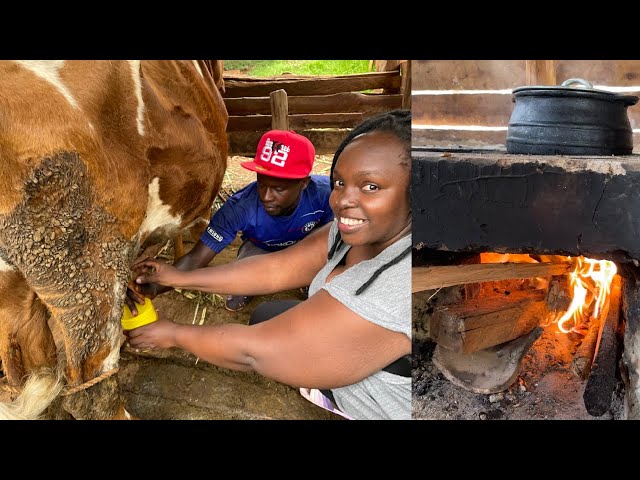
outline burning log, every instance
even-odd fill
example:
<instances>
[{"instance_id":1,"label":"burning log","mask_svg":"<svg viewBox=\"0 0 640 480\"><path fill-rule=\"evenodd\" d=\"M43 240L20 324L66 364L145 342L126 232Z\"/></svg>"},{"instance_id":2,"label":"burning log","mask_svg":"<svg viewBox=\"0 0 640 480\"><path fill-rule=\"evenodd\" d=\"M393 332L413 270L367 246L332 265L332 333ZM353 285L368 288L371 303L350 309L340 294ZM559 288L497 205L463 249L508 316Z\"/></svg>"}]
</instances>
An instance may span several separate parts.
<instances>
[{"instance_id":1,"label":"burning log","mask_svg":"<svg viewBox=\"0 0 640 480\"><path fill-rule=\"evenodd\" d=\"M617 275L612 279L611 288L609 312L600 327L595 356L583 397L585 406L589 414L593 416L601 416L609 409L615 384L616 359L618 348L617 332L619 319L621 290L621 277Z\"/></svg>"},{"instance_id":2,"label":"burning log","mask_svg":"<svg viewBox=\"0 0 640 480\"><path fill-rule=\"evenodd\" d=\"M577 349L571 364L571 370L582 379L586 379L589 375L595 354L602 323L598 317L591 316L587 332L584 337L581 344Z\"/></svg>"},{"instance_id":3,"label":"burning log","mask_svg":"<svg viewBox=\"0 0 640 480\"><path fill-rule=\"evenodd\" d=\"M430 320L430 334L436 343L456 353L470 353L506 342L526 334L536 327L547 314L545 299L546 290L525 290L513 292L508 297L498 296L477 298L465 301L457 305L440 307L435 311Z\"/></svg>"},{"instance_id":4,"label":"burning log","mask_svg":"<svg viewBox=\"0 0 640 480\"><path fill-rule=\"evenodd\" d=\"M412 293L416 292L461 284L524 278L564 275L573 270L574 266L570 263L502 263L496 264L489 263L485 264L460 265L431 267L412 267Z\"/></svg>"}]
</instances>

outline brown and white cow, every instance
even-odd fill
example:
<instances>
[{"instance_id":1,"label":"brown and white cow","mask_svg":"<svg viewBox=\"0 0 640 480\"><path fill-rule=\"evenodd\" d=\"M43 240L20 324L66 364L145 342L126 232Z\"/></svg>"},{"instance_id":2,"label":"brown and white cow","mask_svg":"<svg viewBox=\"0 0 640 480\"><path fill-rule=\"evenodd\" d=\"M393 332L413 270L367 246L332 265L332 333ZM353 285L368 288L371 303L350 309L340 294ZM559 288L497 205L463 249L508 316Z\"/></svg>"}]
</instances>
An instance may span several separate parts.
<instances>
[{"instance_id":1,"label":"brown and white cow","mask_svg":"<svg viewBox=\"0 0 640 480\"><path fill-rule=\"evenodd\" d=\"M211 61L28 61L0 61L0 357L6 378L2 379L16 395L32 372L32 382L12 404L2 404L0 415L26 418L36 416L87 419L127 418L114 375L108 375L117 368L122 337L120 322L131 263L144 244L174 234L208 213L224 177L227 159L226 128L228 117L219 89L221 70Z\"/></svg>"}]
</instances>

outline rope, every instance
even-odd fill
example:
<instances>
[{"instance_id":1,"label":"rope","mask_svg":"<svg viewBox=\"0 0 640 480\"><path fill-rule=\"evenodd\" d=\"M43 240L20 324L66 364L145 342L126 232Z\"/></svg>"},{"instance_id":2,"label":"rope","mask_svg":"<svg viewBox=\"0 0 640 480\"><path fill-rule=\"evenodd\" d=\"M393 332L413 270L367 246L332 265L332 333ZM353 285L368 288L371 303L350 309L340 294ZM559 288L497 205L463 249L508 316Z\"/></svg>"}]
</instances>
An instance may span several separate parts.
<instances>
[{"instance_id":1,"label":"rope","mask_svg":"<svg viewBox=\"0 0 640 480\"><path fill-rule=\"evenodd\" d=\"M71 388L67 387L62 391L61 396L67 396L88 388L118 372L119 368L117 367L109 371L103 373L97 377L80 385Z\"/></svg>"},{"instance_id":2,"label":"rope","mask_svg":"<svg viewBox=\"0 0 640 480\"><path fill-rule=\"evenodd\" d=\"M117 367L109 371L105 372L89 381L77 386L73 387L67 387L59 394L62 396L67 396L89 388L94 385L118 372L119 368ZM0 389L1 389L10 393L13 395L18 395L22 392L22 387L17 387L11 386L5 383L0 383ZM6 376L3 380L6 382Z\"/></svg>"}]
</instances>

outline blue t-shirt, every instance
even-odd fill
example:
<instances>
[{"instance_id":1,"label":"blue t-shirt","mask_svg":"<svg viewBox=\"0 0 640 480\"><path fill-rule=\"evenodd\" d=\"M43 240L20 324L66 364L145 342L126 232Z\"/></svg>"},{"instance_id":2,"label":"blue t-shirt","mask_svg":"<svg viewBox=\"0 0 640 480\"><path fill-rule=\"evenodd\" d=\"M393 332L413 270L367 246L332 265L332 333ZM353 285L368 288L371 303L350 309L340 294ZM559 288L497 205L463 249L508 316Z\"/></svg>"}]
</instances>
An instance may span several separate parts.
<instances>
[{"instance_id":1,"label":"blue t-shirt","mask_svg":"<svg viewBox=\"0 0 640 480\"><path fill-rule=\"evenodd\" d=\"M264 210L257 191L257 182L254 181L231 196L213 216L207 228L199 239L217 253L221 251L236 238L238 231L242 231L242 240L248 239L257 246L267 251L278 251L295 243L302 239L314 228L332 221L334 216L329 204L330 188L329 176L311 175L310 182L302 192L297 207L290 216L271 216Z\"/></svg>"}]
</instances>

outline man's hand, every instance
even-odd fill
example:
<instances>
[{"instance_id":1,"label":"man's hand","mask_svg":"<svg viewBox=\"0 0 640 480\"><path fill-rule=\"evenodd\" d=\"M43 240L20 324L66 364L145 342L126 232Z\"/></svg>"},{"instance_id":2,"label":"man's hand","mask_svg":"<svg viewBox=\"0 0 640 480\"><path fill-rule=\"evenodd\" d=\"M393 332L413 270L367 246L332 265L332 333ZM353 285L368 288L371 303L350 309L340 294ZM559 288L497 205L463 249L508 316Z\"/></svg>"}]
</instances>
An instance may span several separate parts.
<instances>
[{"instance_id":1,"label":"man's hand","mask_svg":"<svg viewBox=\"0 0 640 480\"><path fill-rule=\"evenodd\" d=\"M146 259L132 265L131 269L136 274L135 283L139 286L146 285L155 283L161 286L166 286L171 287L175 282L177 275L180 271L175 267L166 263L151 259Z\"/></svg>"},{"instance_id":2,"label":"man's hand","mask_svg":"<svg viewBox=\"0 0 640 480\"><path fill-rule=\"evenodd\" d=\"M158 295L171 289L170 287L166 287L153 283L137 285L132 279L127 287L125 302L134 317L138 315L136 304L143 305L145 302L145 298L153 299Z\"/></svg>"},{"instance_id":3,"label":"man's hand","mask_svg":"<svg viewBox=\"0 0 640 480\"><path fill-rule=\"evenodd\" d=\"M125 332L131 347L136 348L169 348L175 346L175 332L178 326L176 323L158 318L158 320L154 322Z\"/></svg>"}]
</instances>

